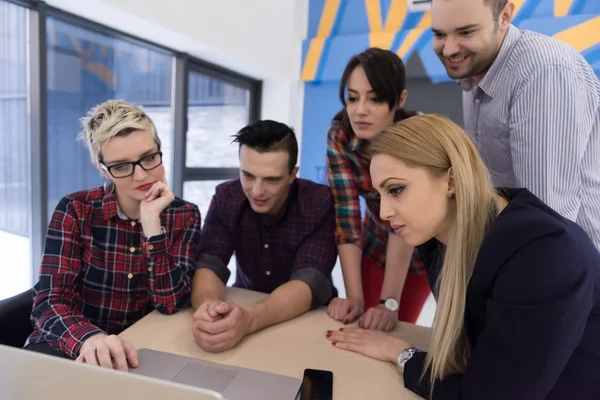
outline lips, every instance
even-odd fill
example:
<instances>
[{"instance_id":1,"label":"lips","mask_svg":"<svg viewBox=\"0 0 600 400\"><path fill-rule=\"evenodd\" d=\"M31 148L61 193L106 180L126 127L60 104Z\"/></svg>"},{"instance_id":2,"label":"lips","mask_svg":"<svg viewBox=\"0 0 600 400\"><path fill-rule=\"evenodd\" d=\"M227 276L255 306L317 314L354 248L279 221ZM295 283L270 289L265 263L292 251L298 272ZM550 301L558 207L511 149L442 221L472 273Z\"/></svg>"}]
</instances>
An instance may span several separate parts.
<instances>
[{"instance_id":1,"label":"lips","mask_svg":"<svg viewBox=\"0 0 600 400\"><path fill-rule=\"evenodd\" d=\"M461 64L471 56L466 55L468 56L460 56L446 57L446 59L447 63L451 66L457 66Z\"/></svg>"},{"instance_id":2,"label":"lips","mask_svg":"<svg viewBox=\"0 0 600 400\"><path fill-rule=\"evenodd\" d=\"M391 227L394 231L396 235L400 235L403 231L405 229L406 225L398 225L392 224Z\"/></svg>"},{"instance_id":3,"label":"lips","mask_svg":"<svg viewBox=\"0 0 600 400\"><path fill-rule=\"evenodd\" d=\"M136 190L145 191L149 190L153 185L153 183L149 183L147 184L141 185L136 188Z\"/></svg>"},{"instance_id":4,"label":"lips","mask_svg":"<svg viewBox=\"0 0 600 400\"><path fill-rule=\"evenodd\" d=\"M268 199L261 200L257 199L254 199L253 197L252 201L257 204L262 205L267 203Z\"/></svg>"},{"instance_id":5,"label":"lips","mask_svg":"<svg viewBox=\"0 0 600 400\"><path fill-rule=\"evenodd\" d=\"M370 127L373 124L363 121L356 121L358 122L354 122L354 125L362 129Z\"/></svg>"}]
</instances>

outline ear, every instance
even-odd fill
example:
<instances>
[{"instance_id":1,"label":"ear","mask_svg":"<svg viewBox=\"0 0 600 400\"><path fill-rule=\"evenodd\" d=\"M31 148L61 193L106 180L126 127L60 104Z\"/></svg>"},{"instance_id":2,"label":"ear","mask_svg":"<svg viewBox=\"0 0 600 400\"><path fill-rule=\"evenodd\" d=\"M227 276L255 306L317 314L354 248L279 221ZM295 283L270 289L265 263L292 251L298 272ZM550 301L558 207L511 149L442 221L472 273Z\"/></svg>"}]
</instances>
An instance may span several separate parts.
<instances>
[{"instance_id":1,"label":"ear","mask_svg":"<svg viewBox=\"0 0 600 400\"><path fill-rule=\"evenodd\" d=\"M408 95L408 91L406 89L404 90L403 90L400 96L397 107L399 109L403 108L407 99Z\"/></svg>"},{"instance_id":2,"label":"ear","mask_svg":"<svg viewBox=\"0 0 600 400\"><path fill-rule=\"evenodd\" d=\"M104 177L107 181L111 181L112 183L112 177L108 171L107 171L103 168L102 167L99 162L95 162L94 165L99 171L102 177Z\"/></svg>"},{"instance_id":3,"label":"ear","mask_svg":"<svg viewBox=\"0 0 600 400\"><path fill-rule=\"evenodd\" d=\"M447 186L448 184L447 193L449 198L454 198L455 196L455 181L454 176L453 169L454 168L450 167L446 174L447 178Z\"/></svg>"},{"instance_id":4,"label":"ear","mask_svg":"<svg viewBox=\"0 0 600 400\"><path fill-rule=\"evenodd\" d=\"M514 5L512 2L508 2L500 13L498 22L501 31L506 31L511 23L514 16L514 9L515 11Z\"/></svg>"},{"instance_id":5,"label":"ear","mask_svg":"<svg viewBox=\"0 0 600 400\"><path fill-rule=\"evenodd\" d=\"M299 167L297 165L292 171L290 175L289 185L290 184L297 178L297 175L299 171Z\"/></svg>"}]
</instances>

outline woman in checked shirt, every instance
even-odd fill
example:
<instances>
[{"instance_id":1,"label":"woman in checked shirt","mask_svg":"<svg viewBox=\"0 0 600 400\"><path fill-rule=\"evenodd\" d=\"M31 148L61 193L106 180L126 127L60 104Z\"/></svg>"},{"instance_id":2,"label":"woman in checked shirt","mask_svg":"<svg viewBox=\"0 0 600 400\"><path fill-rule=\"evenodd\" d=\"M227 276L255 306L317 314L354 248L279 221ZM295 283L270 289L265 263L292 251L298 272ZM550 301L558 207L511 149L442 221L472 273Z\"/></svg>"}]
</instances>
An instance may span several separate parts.
<instances>
[{"instance_id":1,"label":"woman in checked shirt","mask_svg":"<svg viewBox=\"0 0 600 400\"><path fill-rule=\"evenodd\" d=\"M50 220L38 281L34 288L34 303L31 317L35 328L24 346L28 349L74 359L80 362L123 370L137 366L137 353L133 346L116 335L154 309L166 314L171 314L189 305L191 280L195 270L196 250L200 232L200 215L196 206L175 197L166 183L159 136L151 119L139 108L120 100L110 100L93 109L83 121L84 128L81 137L89 149L92 161L108 183L102 187L66 195L58 204Z\"/></svg>"},{"instance_id":2,"label":"woman in checked shirt","mask_svg":"<svg viewBox=\"0 0 600 400\"><path fill-rule=\"evenodd\" d=\"M334 298L327 309L330 316L347 324L360 317L358 324L361 328L391 331L398 320L415 323L430 290L423 266L415 250L391 231L390 224L379 219L379 200L372 185L369 169L370 161L368 154L369 141L394 122L416 115L403 109L407 96L405 85L405 69L402 60L393 52L376 48L371 48L351 58L344 71L340 85L340 100L345 107L333 119L328 133L327 148L327 171L335 202L337 226L336 235L345 284L347 299ZM366 216L361 218L360 196L366 202Z\"/></svg>"}]
</instances>

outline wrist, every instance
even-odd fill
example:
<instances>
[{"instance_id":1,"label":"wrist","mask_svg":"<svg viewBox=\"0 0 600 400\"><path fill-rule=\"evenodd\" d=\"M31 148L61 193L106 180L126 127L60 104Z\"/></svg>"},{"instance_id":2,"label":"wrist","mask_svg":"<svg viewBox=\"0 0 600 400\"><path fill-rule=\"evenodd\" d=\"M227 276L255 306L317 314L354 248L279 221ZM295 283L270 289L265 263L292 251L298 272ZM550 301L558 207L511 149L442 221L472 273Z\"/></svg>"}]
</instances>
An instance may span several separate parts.
<instances>
[{"instance_id":1,"label":"wrist","mask_svg":"<svg viewBox=\"0 0 600 400\"><path fill-rule=\"evenodd\" d=\"M388 361L393 362L391 363L397 364L398 362L399 357L402 353L403 352L411 347L409 344L400 339L394 338L393 337L394 342L393 344L389 346L390 350L388 353Z\"/></svg>"},{"instance_id":2,"label":"wrist","mask_svg":"<svg viewBox=\"0 0 600 400\"><path fill-rule=\"evenodd\" d=\"M93 345L93 343L100 339L104 337L107 337L107 335L103 333L98 333L86 339L82 344L80 348L78 353L80 354L88 348Z\"/></svg>"},{"instance_id":3,"label":"wrist","mask_svg":"<svg viewBox=\"0 0 600 400\"><path fill-rule=\"evenodd\" d=\"M245 328L246 334L250 334L255 332L260 329L258 321L257 313L250 307L244 307L240 310L242 310L243 318L245 322Z\"/></svg>"},{"instance_id":4,"label":"wrist","mask_svg":"<svg viewBox=\"0 0 600 400\"><path fill-rule=\"evenodd\" d=\"M162 225L159 216L153 216L151 217L141 218L142 227L144 236L149 237L153 236L158 235L162 232Z\"/></svg>"}]
</instances>

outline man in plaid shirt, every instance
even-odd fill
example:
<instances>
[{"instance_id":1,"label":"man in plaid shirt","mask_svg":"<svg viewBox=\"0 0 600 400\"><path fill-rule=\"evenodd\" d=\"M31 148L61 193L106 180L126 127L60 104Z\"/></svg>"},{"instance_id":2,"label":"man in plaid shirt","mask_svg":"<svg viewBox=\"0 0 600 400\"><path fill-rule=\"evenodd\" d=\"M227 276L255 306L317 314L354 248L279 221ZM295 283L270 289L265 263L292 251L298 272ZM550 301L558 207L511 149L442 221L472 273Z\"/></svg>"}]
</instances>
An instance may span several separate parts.
<instances>
[{"instance_id":1,"label":"man in plaid shirt","mask_svg":"<svg viewBox=\"0 0 600 400\"><path fill-rule=\"evenodd\" d=\"M205 220L199 246L200 257L193 287L192 304L198 309L194 315L192 329L196 342L205 351L219 352L232 348L246 335L268 326L293 318L311 309L328 303L337 293L332 283L331 272L336 262L335 219L332 194L327 186L296 178L298 146L293 130L284 124L272 121L258 121L242 129L234 140L240 144L241 178L218 185ZM265 300L248 307L241 307L231 302L224 302L225 286L230 274L227 265L234 251L238 266L234 286L269 293Z\"/></svg>"},{"instance_id":2,"label":"man in plaid shirt","mask_svg":"<svg viewBox=\"0 0 600 400\"><path fill-rule=\"evenodd\" d=\"M154 124L142 110L122 101L110 100L93 109L83 121L84 127L81 137L89 149L92 161L109 183L101 187L68 195L59 202L50 222L38 282L34 288L34 302L31 318L35 329L25 344L26 349L72 358L84 363L122 370L137 366L137 353L133 346L116 335L154 309L166 314L171 314L189 305L192 278L195 270L197 246L200 234L200 215L196 206L175 197L166 184L159 138Z\"/></svg>"}]
</instances>

